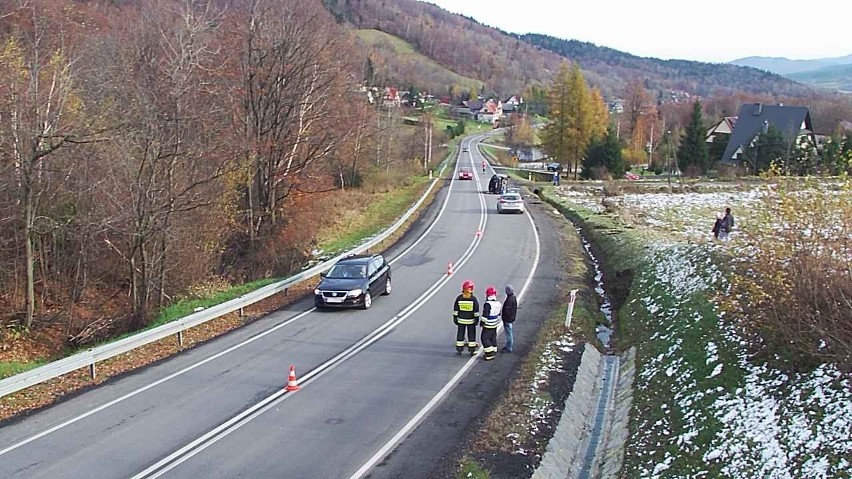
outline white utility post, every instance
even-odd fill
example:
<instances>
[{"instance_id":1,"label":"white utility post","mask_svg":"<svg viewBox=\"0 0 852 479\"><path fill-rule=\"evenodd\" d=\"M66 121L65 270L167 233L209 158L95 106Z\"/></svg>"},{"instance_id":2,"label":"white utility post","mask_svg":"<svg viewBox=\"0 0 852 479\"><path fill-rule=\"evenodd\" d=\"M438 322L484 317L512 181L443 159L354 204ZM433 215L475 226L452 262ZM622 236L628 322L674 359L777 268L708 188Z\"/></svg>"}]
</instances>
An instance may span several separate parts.
<instances>
[{"instance_id":1,"label":"white utility post","mask_svg":"<svg viewBox=\"0 0 852 479\"><path fill-rule=\"evenodd\" d=\"M578 289L574 289L570 291L568 307L565 323L566 328L570 328L576 296Z\"/></svg>"}]
</instances>

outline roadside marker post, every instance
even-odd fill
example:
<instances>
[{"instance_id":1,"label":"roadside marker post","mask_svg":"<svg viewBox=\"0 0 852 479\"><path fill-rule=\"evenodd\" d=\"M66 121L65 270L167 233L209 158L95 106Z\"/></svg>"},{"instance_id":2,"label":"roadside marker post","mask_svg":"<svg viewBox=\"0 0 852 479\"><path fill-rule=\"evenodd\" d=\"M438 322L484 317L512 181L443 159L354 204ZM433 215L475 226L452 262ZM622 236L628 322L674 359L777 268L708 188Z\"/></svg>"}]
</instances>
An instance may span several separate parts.
<instances>
[{"instance_id":1,"label":"roadside marker post","mask_svg":"<svg viewBox=\"0 0 852 479\"><path fill-rule=\"evenodd\" d=\"M573 312L573 310L576 298L577 289L570 290L568 308L566 316L565 323L566 328L570 328Z\"/></svg>"}]
</instances>

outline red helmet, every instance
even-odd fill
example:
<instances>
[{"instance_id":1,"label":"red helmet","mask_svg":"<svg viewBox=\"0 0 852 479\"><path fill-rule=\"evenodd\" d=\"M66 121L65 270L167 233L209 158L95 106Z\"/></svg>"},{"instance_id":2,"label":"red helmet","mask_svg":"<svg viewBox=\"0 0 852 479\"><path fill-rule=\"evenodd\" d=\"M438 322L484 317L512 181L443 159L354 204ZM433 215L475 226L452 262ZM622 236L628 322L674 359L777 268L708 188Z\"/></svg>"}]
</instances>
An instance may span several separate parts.
<instances>
[{"instance_id":1,"label":"red helmet","mask_svg":"<svg viewBox=\"0 0 852 479\"><path fill-rule=\"evenodd\" d=\"M467 281L464 281L462 286L462 290L468 290L473 291L474 289L474 285L473 281L469 280L465 280Z\"/></svg>"},{"instance_id":2,"label":"red helmet","mask_svg":"<svg viewBox=\"0 0 852 479\"><path fill-rule=\"evenodd\" d=\"M493 286L489 286L486 290L486 297L496 296L497 295L497 291L495 287Z\"/></svg>"}]
</instances>

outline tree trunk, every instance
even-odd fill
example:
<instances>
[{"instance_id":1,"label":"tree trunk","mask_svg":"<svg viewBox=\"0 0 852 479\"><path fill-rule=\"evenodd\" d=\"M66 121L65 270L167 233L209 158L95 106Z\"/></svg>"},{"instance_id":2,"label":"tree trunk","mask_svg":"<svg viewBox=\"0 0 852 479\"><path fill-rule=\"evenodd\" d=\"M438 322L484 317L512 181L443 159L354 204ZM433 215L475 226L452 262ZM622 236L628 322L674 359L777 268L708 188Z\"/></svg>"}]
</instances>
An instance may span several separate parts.
<instances>
[{"instance_id":1,"label":"tree trunk","mask_svg":"<svg viewBox=\"0 0 852 479\"><path fill-rule=\"evenodd\" d=\"M26 288L25 299L26 313L24 325L27 329L31 328L33 320L35 304L34 281L34 253L32 233L33 216L33 204L32 191L29 182L29 178L25 178L23 188L24 211L25 221L24 225L25 247L26 281Z\"/></svg>"}]
</instances>

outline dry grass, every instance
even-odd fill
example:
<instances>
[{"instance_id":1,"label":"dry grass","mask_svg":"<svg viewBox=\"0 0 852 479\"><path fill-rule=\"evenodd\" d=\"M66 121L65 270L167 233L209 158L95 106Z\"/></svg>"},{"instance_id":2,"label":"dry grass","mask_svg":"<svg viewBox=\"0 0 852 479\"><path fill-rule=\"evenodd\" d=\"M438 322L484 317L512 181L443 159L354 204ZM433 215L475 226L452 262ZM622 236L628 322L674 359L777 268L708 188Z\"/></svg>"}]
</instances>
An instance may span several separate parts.
<instances>
[{"instance_id":1,"label":"dry grass","mask_svg":"<svg viewBox=\"0 0 852 479\"><path fill-rule=\"evenodd\" d=\"M765 195L762 213L748 229L743 231L744 241L752 245L742 257L735 259L730 299L721 300L721 304L733 317L748 318L741 326L748 332L760 335L766 343L766 353L787 363L789 367L802 369L829 361L849 370L852 364L852 242L852 182L847 182L839 191L832 191L818 185L779 183L779 187Z\"/></svg>"}]
</instances>

